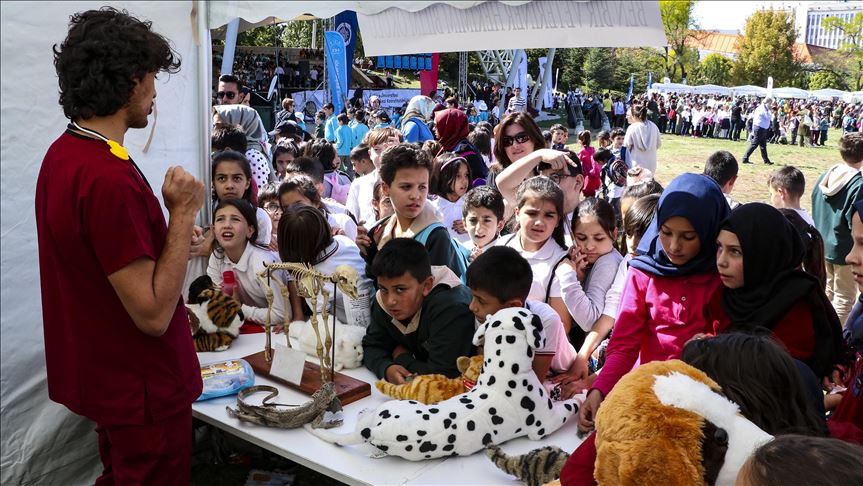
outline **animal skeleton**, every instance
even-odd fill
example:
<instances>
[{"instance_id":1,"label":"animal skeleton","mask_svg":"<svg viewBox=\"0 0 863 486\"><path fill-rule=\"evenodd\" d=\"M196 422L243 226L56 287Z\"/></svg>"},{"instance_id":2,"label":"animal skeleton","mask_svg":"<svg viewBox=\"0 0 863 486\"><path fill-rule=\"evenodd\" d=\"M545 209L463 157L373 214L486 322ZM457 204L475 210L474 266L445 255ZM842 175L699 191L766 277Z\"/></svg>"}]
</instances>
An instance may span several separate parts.
<instances>
[{"instance_id":1,"label":"animal skeleton","mask_svg":"<svg viewBox=\"0 0 863 486\"><path fill-rule=\"evenodd\" d=\"M262 282L266 279L268 310L265 326L266 332L266 338L265 359L270 363L272 359L271 350L271 323L270 318L273 302L273 293L270 285L272 270L286 270L295 278L300 296L310 299L312 309L311 324L317 339L317 355L319 359L322 382L326 383L333 380L333 364L334 360L330 353L333 345L333 339L326 323L329 318L329 304L330 292L325 284L331 283L345 294L354 299L358 297L357 283L359 278L358 272L353 268L346 265L337 266L333 274L328 275L318 272L312 266L302 263L274 263L266 265L266 269L257 275ZM320 332L317 313L319 293L324 299L321 315L324 325L325 335L322 341ZM276 280L284 297L283 301L287 307L289 301L287 287ZM285 322L284 327L287 339L289 323ZM290 347L290 339L287 346Z\"/></svg>"}]
</instances>

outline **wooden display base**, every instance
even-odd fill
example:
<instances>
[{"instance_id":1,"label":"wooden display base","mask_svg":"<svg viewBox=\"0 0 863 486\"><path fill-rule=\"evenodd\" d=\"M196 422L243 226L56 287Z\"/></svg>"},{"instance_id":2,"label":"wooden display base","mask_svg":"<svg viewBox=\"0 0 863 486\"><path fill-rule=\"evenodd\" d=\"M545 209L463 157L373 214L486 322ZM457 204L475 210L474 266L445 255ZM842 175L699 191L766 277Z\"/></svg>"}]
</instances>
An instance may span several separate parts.
<instances>
[{"instance_id":1,"label":"wooden display base","mask_svg":"<svg viewBox=\"0 0 863 486\"><path fill-rule=\"evenodd\" d=\"M322 383L319 365L306 361L304 367L300 386L276 376L270 375L271 363L266 362L263 351L244 357L256 373L265 376L306 394L311 395L322 387ZM370 384L343 374L339 372L334 372L334 378L336 394L342 405L346 405L370 395L371 391Z\"/></svg>"}]
</instances>

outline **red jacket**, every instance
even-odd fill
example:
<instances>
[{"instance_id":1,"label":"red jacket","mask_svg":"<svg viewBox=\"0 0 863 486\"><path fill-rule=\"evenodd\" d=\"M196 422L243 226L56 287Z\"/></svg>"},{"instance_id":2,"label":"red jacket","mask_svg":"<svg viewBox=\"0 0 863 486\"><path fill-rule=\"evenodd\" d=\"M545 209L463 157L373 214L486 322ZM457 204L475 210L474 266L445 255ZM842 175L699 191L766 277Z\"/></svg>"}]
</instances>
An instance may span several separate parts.
<instances>
[{"instance_id":1,"label":"red jacket","mask_svg":"<svg viewBox=\"0 0 863 486\"><path fill-rule=\"evenodd\" d=\"M582 165L582 169L585 179L584 187L582 191L585 197L591 197L595 196L596 192L601 186L601 173L602 167L594 161L593 156L596 150L592 147L585 147L577 154Z\"/></svg>"}]
</instances>

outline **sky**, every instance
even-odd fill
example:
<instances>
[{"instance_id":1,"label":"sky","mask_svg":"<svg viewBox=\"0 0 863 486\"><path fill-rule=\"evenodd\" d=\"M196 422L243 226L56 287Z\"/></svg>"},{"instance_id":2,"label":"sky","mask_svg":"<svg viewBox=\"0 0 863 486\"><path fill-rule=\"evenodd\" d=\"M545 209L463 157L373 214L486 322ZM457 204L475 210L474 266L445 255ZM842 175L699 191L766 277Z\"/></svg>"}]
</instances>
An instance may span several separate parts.
<instances>
[{"instance_id":1,"label":"sky","mask_svg":"<svg viewBox=\"0 0 863 486\"><path fill-rule=\"evenodd\" d=\"M699 0L694 7L694 14L700 28L707 30L737 30L743 32L746 19L759 8L781 8L797 2L779 1L731 1Z\"/></svg>"}]
</instances>

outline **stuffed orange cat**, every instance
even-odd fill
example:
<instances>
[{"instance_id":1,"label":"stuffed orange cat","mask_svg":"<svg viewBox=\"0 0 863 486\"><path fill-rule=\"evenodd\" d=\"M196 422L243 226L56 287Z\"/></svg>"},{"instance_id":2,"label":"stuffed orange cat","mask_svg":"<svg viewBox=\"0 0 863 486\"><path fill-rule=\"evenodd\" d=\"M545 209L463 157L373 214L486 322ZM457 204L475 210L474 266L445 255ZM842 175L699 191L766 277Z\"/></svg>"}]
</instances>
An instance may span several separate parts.
<instances>
[{"instance_id":1,"label":"stuffed orange cat","mask_svg":"<svg viewBox=\"0 0 863 486\"><path fill-rule=\"evenodd\" d=\"M379 380L375 386L384 394L393 398L401 400L415 400L427 404L434 404L465 392L472 388L482 369L483 359L482 355L470 357L459 357L457 361L457 367L461 374L459 378L452 379L440 374L418 375L409 382L398 385L390 383L384 380Z\"/></svg>"}]
</instances>

